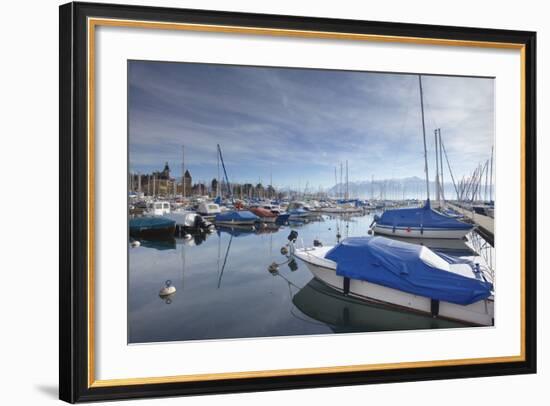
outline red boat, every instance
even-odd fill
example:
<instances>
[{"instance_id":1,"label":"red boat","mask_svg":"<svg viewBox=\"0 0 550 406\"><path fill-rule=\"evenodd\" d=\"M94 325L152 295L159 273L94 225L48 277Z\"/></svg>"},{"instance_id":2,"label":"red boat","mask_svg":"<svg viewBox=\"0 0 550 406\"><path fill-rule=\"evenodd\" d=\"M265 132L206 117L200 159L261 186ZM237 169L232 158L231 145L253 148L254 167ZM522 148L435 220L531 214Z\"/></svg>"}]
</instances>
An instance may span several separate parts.
<instances>
[{"instance_id":1,"label":"red boat","mask_svg":"<svg viewBox=\"0 0 550 406\"><path fill-rule=\"evenodd\" d=\"M254 207L249 209L250 211L260 218L261 221L267 223L274 223L276 220L278 216L274 213L267 209L259 207Z\"/></svg>"}]
</instances>

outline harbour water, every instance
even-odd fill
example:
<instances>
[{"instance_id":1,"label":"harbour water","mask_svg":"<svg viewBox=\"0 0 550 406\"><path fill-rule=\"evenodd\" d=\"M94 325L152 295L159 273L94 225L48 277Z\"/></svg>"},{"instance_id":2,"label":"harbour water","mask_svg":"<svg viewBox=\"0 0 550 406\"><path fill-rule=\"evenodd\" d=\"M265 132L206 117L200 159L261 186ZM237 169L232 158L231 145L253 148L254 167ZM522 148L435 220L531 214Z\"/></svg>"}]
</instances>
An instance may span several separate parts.
<instances>
[{"instance_id":1,"label":"harbour water","mask_svg":"<svg viewBox=\"0 0 550 406\"><path fill-rule=\"evenodd\" d=\"M323 334L465 327L463 324L366 303L346 296L327 287L313 277L307 267L298 261L291 261L279 251L288 243L287 237L292 229L298 232L297 245L311 246L316 238L324 245L334 245L341 238L366 235L375 213L359 216L347 217L322 215L308 221L280 226L235 229L219 228L211 234L198 235L190 239L176 238L165 241L142 241L140 246L129 249L128 292L128 341L133 344L155 342ZM453 241L452 245L435 247L428 242L423 242L436 251L462 255L470 250L463 241ZM176 293L164 298L159 296L159 291L167 284L176 288ZM280 266L270 269L270 265L275 262Z\"/></svg>"}]
</instances>

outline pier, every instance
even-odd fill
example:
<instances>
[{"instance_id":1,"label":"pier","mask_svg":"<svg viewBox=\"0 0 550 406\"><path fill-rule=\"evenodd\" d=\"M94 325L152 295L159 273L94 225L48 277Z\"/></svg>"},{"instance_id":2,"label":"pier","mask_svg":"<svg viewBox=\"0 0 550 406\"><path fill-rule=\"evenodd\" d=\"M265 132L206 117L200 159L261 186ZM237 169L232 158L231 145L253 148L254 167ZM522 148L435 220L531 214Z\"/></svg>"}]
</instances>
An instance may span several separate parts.
<instances>
[{"instance_id":1,"label":"pier","mask_svg":"<svg viewBox=\"0 0 550 406\"><path fill-rule=\"evenodd\" d=\"M461 207L455 204L451 203L447 203L450 207L458 212L463 215L477 226L475 231L482 236L490 245L494 247L494 219L490 217L476 213L472 210L468 210Z\"/></svg>"}]
</instances>

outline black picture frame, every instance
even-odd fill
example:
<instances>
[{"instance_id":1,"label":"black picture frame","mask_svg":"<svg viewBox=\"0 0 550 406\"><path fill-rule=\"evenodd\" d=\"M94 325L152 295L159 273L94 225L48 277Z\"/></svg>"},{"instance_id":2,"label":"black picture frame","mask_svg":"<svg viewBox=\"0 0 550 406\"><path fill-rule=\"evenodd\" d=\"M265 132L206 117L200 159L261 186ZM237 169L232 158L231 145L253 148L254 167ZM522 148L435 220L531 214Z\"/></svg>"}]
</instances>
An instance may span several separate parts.
<instances>
[{"instance_id":1,"label":"black picture frame","mask_svg":"<svg viewBox=\"0 0 550 406\"><path fill-rule=\"evenodd\" d=\"M166 8L85 3L68 3L60 7L60 30L59 39L60 61L60 100L59 109L60 137L60 204L59 301L60 333L59 350L60 355L59 398L68 402L74 402L185 395L243 392L443 379L536 373L536 32L363 21ZM525 232L523 264L525 268L524 293L524 359L519 361L445 366L436 366L350 372L325 373L185 382L154 383L95 387L90 385L88 373L89 365L88 341L89 337L88 300L89 289L87 276L88 256L88 220L87 213L90 197L88 193L87 130L88 120L87 95L87 21L89 17L219 25L309 31L362 34L462 41L478 41L522 45L525 59L524 72L524 146L525 150L524 183L524 224Z\"/></svg>"}]
</instances>

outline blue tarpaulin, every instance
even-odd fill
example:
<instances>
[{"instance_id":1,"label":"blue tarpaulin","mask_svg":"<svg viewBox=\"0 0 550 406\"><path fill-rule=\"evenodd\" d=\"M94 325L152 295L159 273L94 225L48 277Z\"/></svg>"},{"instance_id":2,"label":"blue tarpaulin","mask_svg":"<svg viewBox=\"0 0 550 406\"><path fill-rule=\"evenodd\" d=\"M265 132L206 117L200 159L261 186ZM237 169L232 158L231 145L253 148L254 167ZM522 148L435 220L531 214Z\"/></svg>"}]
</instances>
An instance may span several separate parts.
<instances>
[{"instance_id":1,"label":"blue tarpaulin","mask_svg":"<svg viewBox=\"0 0 550 406\"><path fill-rule=\"evenodd\" d=\"M309 211L302 208L297 208L288 210L289 215L292 216L296 217L299 216L306 216L310 214L310 212Z\"/></svg>"},{"instance_id":2,"label":"blue tarpaulin","mask_svg":"<svg viewBox=\"0 0 550 406\"><path fill-rule=\"evenodd\" d=\"M437 212L431 209L429 199L423 207L386 210L377 221L377 225L396 227L406 227L432 229L442 229L465 230L473 228L471 224L464 223L454 218Z\"/></svg>"},{"instance_id":3,"label":"blue tarpaulin","mask_svg":"<svg viewBox=\"0 0 550 406\"><path fill-rule=\"evenodd\" d=\"M483 280L471 278L437 268L421 259L422 250L428 250L428 248L418 245L393 240L383 237L365 237L355 237L346 239L327 253L325 257L337 263L336 272L339 276L366 281L409 293L434 299L464 305L470 304L489 297L493 288L492 284Z\"/></svg>"},{"instance_id":4,"label":"blue tarpaulin","mask_svg":"<svg viewBox=\"0 0 550 406\"><path fill-rule=\"evenodd\" d=\"M220 222L252 222L259 221L259 217L251 212L246 210L240 211L230 211L222 213L216 215L215 221Z\"/></svg>"}]
</instances>

